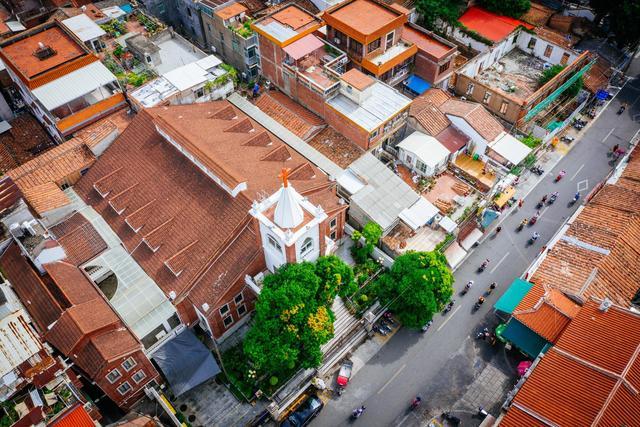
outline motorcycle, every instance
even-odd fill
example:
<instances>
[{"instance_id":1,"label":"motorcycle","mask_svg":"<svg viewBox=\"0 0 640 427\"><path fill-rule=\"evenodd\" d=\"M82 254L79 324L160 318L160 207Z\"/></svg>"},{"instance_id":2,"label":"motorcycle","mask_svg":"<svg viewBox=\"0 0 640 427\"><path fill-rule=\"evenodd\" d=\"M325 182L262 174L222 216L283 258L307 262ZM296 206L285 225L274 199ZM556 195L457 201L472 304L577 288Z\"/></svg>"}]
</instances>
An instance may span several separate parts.
<instances>
[{"instance_id":1,"label":"motorcycle","mask_svg":"<svg viewBox=\"0 0 640 427\"><path fill-rule=\"evenodd\" d=\"M363 415L363 414L366 409L367 408L363 406L360 408L358 408L353 411L351 417L354 420L358 418Z\"/></svg>"},{"instance_id":2,"label":"motorcycle","mask_svg":"<svg viewBox=\"0 0 640 427\"><path fill-rule=\"evenodd\" d=\"M561 171L557 176L555 179L555 181L556 183L560 181L564 176L566 173L563 171Z\"/></svg>"},{"instance_id":3,"label":"motorcycle","mask_svg":"<svg viewBox=\"0 0 640 427\"><path fill-rule=\"evenodd\" d=\"M533 236L532 235L528 241L528 246L530 246L534 244L537 240L539 237L539 235L535 234Z\"/></svg>"},{"instance_id":4,"label":"motorcycle","mask_svg":"<svg viewBox=\"0 0 640 427\"><path fill-rule=\"evenodd\" d=\"M461 295L465 295L469 291L473 284L474 283L467 283L463 289L462 288Z\"/></svg>"},{"instance_id":5,"label":"motorcycle","mask_svg":"<svg viewBox=\"0 0 640 427\"><path fill-rule=\"evenodd\" d=\"M431 320L425 324L421 329L421 330L423 333L427 332L431 325L432 325L433 321Z\"/></svg>"},{"instance_id":6,"label":"motorcycle","mask_svg":"<svg viewBox=\"0 0 640 427\"><path fill-rule=\"evenodd\" d=\"M576 193L570 203L570 205L574 205L579 199L580 198L580 194L578 193Z\"/></svg>"},{"instance_id":7,"label":"motorcycle","mask_svg":"<svg viewBox=\"0 0 640 427\"><path fill-rule=\"evenodd\" d=\"M624 105L622 105L619 109L616 114L619 115L623 114L624 110L625 112L626 106Z\"/></svg>"},{"instance_id":8,"label":"motorcycle","mask_svg":"<svg viewBox=\"0 0 640 427\"><path fill-rule=\"evenodd\" d=\"M522 231L524 227L528 222L528 220L526 219L522 221L517 228L518 233L519 232Z\"/></svg>"},{"instance_id":9,"label":"motorcycle","mask_svg":"<svg viewBox=\"0 0 640 427\"><path fill-rule=\"evenodd\" d=\"M488 265L488 263L489 262L485 261L479 267L477 271L479 273L485 272L484 271Z\"/></svg>"},{"instance_id":10,"label":"motorcycle","mask_svg":"<svg viewBox=\"0 0 640 427\"><path fill-rule=\"evenodd\" d=\"M534 166L530 169L531 171L532 172L539 176L541 176L544 174L544 170L538 166Z\"/></svg>"},{"instance_id":11,"label":"motorcycle","mask_svg":"<svg viewBox=\"0 0 640 427\"><path fill-rule=\"evenodd\" d=\"M575 139L574 137L568 136L563 136L560 138L562 142L570 143L574 141Z\"/></svg>"},{"instance_id":12,"label":"motorcycle","mask_svg":"<svg viewBox=\"0 0 640 427\"><path fill-rule=\"evenodd\" d=\"M537 222L538 216L533 216L530 221L529 224L531 226L532 226Z\"/></svg>"},{"instance_id":13,"label":"motorcycle","mask_svg":"<svg viewBox=\"0 0 640 427\"><path fill-rule=\"evenodd\" d=\"M412 402L410 406L410 410L415 410L422 402L422 400L418 395Z\"/></svg>"},{"instance_id":14,"label":"motorcycle","mask_svg":"<svg viewBox=\"0 0 640 427\"><path fill-rule=\"evenodd\" d=\"M442 313L443 315L448 313L452 308L454 304L455 300L451 300L444 309Z\"/></svg>"},{"instance_id":15,"label":"motorcycle","mask_svg":"<svg viewBox=\"0 0 640 427\"><path fill-rule=\"evenodd\" d=\"M556 201L557 197L557 195L553 194L550 198L548 203L550 204L548 205L551 205Z\"/></svg>"}]
</instances>

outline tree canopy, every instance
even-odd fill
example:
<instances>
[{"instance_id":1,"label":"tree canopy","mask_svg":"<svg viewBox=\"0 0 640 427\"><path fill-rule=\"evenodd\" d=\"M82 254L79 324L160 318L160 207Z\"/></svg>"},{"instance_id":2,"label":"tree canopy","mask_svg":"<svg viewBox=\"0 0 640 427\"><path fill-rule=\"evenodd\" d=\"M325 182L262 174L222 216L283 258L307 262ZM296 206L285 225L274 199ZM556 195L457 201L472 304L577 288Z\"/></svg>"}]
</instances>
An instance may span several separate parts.
<instances>
[{"instance_id":1,"label":"tree canopy","mask_svg":"<svg viewBox=\"0 0 640 427\"><path fill-rule=\"evenodd\" d=\"M377 223L370 221L364 226L361 232L355 230L352 236L352 240L356 243L351 248L352 255L358 264L363 264L372 253L375 245L377 244L382 234L383 230ZM364 242L360 242L362 238L364 238Z\"/></svg>"},{"instance_id":2,"label":"tree canopy","mask_svg":"<svg viewBox=\"0 0 640 427\"><path fill-rule=\"evenodd\" d=\"M531 8L530 0L480 0L480 5L490 11L504 15L518 18L527 12Z\"/></svg>"},{"instance_id":3,"label":"tree canopy","mask_svg":"<svg viewBox=\"0 0 640 427\"><path fill-rule=\"evenodd\" d=\"M456 23L461 14L466 3L461 0L417 0L415 4L416 8L422 17L422 24L429 29L436 29L436 21L439 19L448 23Z\"/></svg>"},{"instance_id":4,"label":"tree canopy","mask_svg":"<svg viewBox=\"0 0 640 427\"><path fill-rule=\"evenodd\" d=\"M640 39L640 26L638 22L640 15L640 0L619 0L614 4L609 0L591 0L590 3L596 14L595 24L600 24L605 16L608 16L609 22L609 28L615 35L616 41L619 47L633 47L637 46Z\"/></svg>"},{"instance_id":5,"label":"tree canopy","mask_svg":"<svg viewBox=\"0 0 640 427\"><path fill-rule=\"evenodd\" d=\"M378 293L381 303L385 305L390 304L390 308L404 325L411 328L420 328L432 318L434 313L442 308L450 299L453 293L453 276L447 265L444 255L437 251L429 252L416 252L410 251L397 257L390 271L382 275L377 281Z\"/></svg>"},{"instance_id":6,"label":"tree canopy","mask_svg":"<svg viewBox=\"0 0 640 427\"><path fill-rule=\"evenodd\" d=\"M318 366L322 360L322 353L320 347L333 337L333 325L334 315L331 310L333 300L343 287L349 286L353 281L353 274L350 267L335 256L320 257L315 263L306 262L295 264L286 264L273 274L266 276L255 307L255 316L253 326L247 334L243 346L245 354L260 373L280 374L290 372L300 368L310 368Z\"/></svg>"},{"instance_id":7,"label":"tree canopy","mask_svg":"<svg viewBox=\"0 0 640 427\"><path fill-rule=\"evenodd\" d=\"M545 69L539 79L539 84L543 85L549 81L563 70L565 66L557 64ZM570 97L574 97L578 95L583 86L583 78L581 77L570 86L566 89L565 94Z\"/></svg>"}]
</instances>

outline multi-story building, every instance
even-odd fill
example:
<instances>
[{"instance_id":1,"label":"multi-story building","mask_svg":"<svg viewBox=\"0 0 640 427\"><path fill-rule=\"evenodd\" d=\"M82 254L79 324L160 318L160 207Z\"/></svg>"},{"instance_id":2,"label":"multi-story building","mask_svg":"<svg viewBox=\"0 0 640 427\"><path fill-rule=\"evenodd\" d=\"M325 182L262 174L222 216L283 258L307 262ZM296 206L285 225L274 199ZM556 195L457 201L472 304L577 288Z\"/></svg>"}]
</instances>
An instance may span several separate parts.
<instances>
[{"instance_id":1,"label":"multi-story building","mask_svg":"<svg viewBox=\"0 0 640 427\"><path fill-rule=\"evenodd\" d=\"M258 34L260 46L261 73L287 95L324 119L331 126L361 147L366 149L394 139L406 121L408 107L411 101L391 87L355 69L345 72L348 59L345 53L321 38L316 31L323 25L321 20L295 5L288 5L254 22L252 26Z\"/></svg>"},{"instance_id":2,"label":"multi-story building","mask_svg":"<svg viewBox=\"0 0 640 427\"><path fill-rule=\"evenodd\" d=\"M325 10L321 17L327 24L326 34L327 40L344 50L356 68L389 84L394 85L408 77L412 71L432 85L444 86L453 69L452 61L457 53L455 45L408 21L409 11L395 3L390 5L374 0L347 0Z\"/></svg>"},{"instance_id":3,"label":"multi-story building","mask_svg":"<svg viewBox=\"0 0 640 427\"><path fill-rule=\"evenodd\" d=\"M8 73L27 105L52 136L60 142L83 127L127 105L117 79L84 44L69 30L57 21L52 21L38 26L0 43L0 57L6 65Z\"/></svg>"},{"instance_id":4,"label":"multi-story building","mask_svg":"<svg viewBox=\"0 0 640 427\"><path fill-rule=\"evenodd\" d=\"M207 44L206 48L211 50L246 76L246 79L252 79L258 76L260 69L258 37L251 27L252 18L247 7L238 2L230 4L225 3L222 7L210 0L204 0L200 2L200 7Z\"/></svg>"}]
</instances>

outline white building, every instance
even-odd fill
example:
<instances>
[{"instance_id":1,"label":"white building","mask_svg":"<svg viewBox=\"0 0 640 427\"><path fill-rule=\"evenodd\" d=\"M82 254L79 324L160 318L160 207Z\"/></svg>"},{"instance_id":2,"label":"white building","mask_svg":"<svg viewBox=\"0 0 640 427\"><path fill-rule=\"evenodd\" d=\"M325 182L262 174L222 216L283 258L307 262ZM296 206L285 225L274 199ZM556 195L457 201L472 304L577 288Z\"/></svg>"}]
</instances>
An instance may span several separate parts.
<instances>
[{"instance_id":1,"label":"white building","mask_svg":"<svg viewBox=\"0 0 640 427\"><path fill-rule=\"evenodd\" d=\"M76 16L63 20L62 24L68 28L72 32L89 48L95 52L101 52L106 46L102 39L107 34L104 30L90 18L85 14L83 13Z\"/></svg>"},{"instance_id":2,"label":"white building","mask_svg":"<svg viewBox=\"0 0 640 427\"><path fill-rule=\"evenodd\" d=\"M413 172L425 176L429 177L439 173L445 170L450 157L450 151L435 138L421 132L415 131L398 144L397 147L399 152L398 156L399 160Z\"/></svg>"}]
</instances>

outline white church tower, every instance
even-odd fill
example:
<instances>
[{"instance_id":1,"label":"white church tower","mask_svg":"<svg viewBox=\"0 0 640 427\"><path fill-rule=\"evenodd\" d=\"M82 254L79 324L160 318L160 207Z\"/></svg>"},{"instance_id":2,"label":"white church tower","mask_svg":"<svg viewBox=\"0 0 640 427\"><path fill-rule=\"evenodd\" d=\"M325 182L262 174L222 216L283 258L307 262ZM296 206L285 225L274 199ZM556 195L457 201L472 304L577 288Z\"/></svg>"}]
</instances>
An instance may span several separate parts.
<instances>
[{"instance_id":1,"label":"white church tower","mask_svg":"<svg viewBox=\"0 0 640 427\"><path fill-rule=\"evenodd\" d=\"M288 169L283 169L280 177L283 183L280 189L268 198L260 202L254 201L250 213L257 221L259 225L259 234L264 253L267 268L272 272L285 263L291 263L316 260L325 251L324 226L327 218L326 214L321 206L315 206L308 200L297 192L288 182Z\"/></svg>"}]
</instances>

